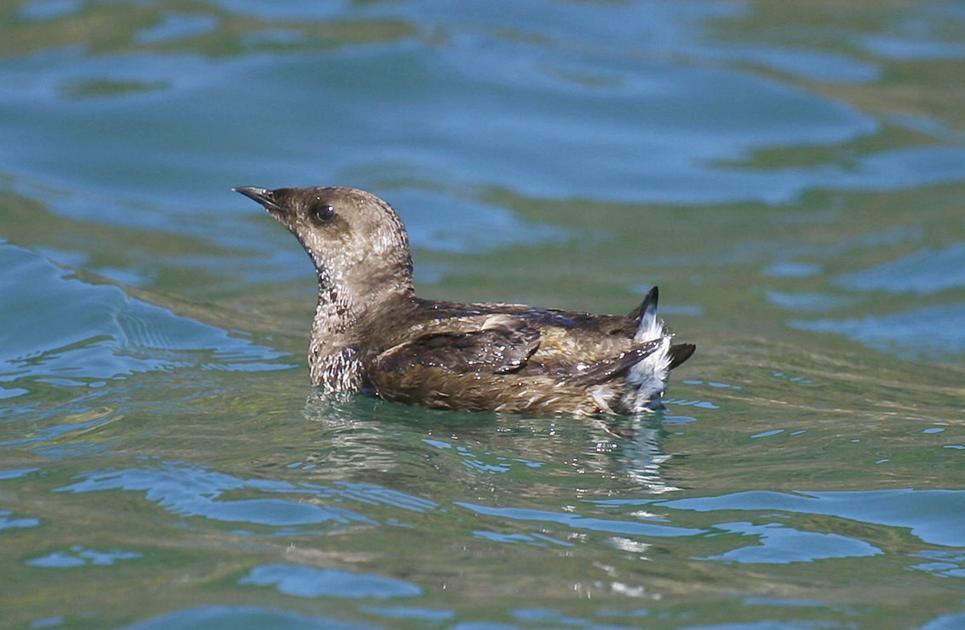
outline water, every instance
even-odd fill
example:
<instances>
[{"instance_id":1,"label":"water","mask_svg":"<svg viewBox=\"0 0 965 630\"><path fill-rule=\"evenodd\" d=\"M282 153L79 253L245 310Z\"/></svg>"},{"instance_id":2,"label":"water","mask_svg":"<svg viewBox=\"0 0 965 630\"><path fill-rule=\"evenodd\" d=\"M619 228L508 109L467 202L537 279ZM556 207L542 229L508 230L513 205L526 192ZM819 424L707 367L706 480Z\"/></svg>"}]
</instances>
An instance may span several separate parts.
<instances>
[{"instance_id":1,"label":"water","mask_svg":"<svg viewBox=\"0 0 965 630\"><path fill-rule=\"evenodd\" d=\"M965 10L962 4L634 2L317 2L32 0L0 8L0 627L283 628L637 628L965 627L965 104L962 93ZM603 312L628 312L651 284L660 284L665 316L699 352L674 377L665 413L620 422L634 437L616 438L601 421L437 412L360 398L323 399L308 386L304 355L314 290L308 262L292 238L229 187L325 184L366 187L396 204L413 235L419 291L430 297L507 300Z\"/></svg>"}]
</instances>

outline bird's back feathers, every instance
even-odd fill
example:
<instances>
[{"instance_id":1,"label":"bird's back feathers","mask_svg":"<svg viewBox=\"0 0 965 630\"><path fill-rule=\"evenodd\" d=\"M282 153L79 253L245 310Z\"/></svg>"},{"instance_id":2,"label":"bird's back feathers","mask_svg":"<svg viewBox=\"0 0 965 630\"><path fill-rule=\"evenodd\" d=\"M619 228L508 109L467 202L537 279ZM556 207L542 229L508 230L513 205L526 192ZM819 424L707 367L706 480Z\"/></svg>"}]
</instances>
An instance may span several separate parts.
<instances>
[{"instance_id":1,"label":"bird's back feathers","mask_svg":"<svg viewBox=\"0 0 965 630\"><path fill-rule=\"evenodd\" d=\"M647 411L659 406L669 370L683 363L695 351L691 344L670 345L671 336L657 316L658 291L653 287L636 310L626 317L600 316L507 304L461 304L421 301L405 318L396 342L369 358L366 372L375 391L384 397L415 402L443 408L586 414Z\"/></svg>"}]
</instances>

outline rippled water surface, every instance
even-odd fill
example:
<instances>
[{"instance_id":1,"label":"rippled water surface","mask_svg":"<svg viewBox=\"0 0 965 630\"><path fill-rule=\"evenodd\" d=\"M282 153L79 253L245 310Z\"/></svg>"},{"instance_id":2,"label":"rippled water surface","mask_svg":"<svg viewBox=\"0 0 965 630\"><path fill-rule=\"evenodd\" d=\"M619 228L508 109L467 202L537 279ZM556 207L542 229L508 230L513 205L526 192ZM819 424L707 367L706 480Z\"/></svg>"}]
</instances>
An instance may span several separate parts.
<instances>
[{"instance_id":1,"label":"rippled water surface","mask_svg":"<svg viewBox=\"0 0 965 630\"><path fill-rule=\"evenodd\" d=\"M0 5L0 557L0 627L277 628L962 628L965 624L965 7L961 2L256 2L252 0L13 0ZM230 186L359 185L396 205L413 235L419 291L431 297L522 302L600 312L628 312L657 283L668 322L699 351L673 380L666 412L613 421L437 412L361 398L325 399L309 387L304 356L315 291L309 263L294 240Z\"/></svg>"}]
</instances>

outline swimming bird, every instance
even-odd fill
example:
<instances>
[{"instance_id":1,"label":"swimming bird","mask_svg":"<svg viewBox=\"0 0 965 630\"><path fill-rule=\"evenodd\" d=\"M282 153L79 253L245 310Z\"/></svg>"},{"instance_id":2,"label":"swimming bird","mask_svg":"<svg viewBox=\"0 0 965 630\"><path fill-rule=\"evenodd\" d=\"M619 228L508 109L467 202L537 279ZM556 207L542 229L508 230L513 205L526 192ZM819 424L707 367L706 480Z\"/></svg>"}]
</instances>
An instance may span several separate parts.
<instances>
[{"instance_id":1,"label":"swimming bird","mask_svg":"<svg viewBox=\"0 0 965 630\"><path fill-rule=\"evenodd\" d=\"M342 187L290 188L269 189L246 186L232 189L258 202L296 237L314 263L318 281L318 299L312 326L308 358L312 382L328 391L365 393L386 399L436 408L557 415L631 414L660 407L669 372L688 359L696 348L691 344L671 344L671 333L657 316L658 289L654 286L636 309L625 316L597 315L506 303L456 303L418 298L413 290L413 267L408 236L400 217L388 203L364 190Z\"/></svg>"}]
</instances>

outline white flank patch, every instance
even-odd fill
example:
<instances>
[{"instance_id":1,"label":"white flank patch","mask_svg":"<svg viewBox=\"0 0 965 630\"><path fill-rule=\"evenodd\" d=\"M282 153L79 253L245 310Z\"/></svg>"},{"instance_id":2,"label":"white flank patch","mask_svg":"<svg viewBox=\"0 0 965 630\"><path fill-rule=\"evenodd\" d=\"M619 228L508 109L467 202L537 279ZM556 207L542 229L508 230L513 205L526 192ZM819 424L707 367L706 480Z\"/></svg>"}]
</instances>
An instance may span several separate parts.
<instances>
[{"instance_id":1,"label":"white flank patch","mask_svg":"<svg viewBox=\"0 0 965 630\"><path fill-rule=\"evenodd\" d=\"M640 343L661 339L661 344L657 349L632 367L627 375L628 390L623 397L624 406L634 412L651 411L661 406L660 400L666 388L666 383L669 375L671 335L667 333L663 322L656 317L656 307L654 303L643 313L640 324L634 337L634 341Z\"/></svg>"}]
</instances>

